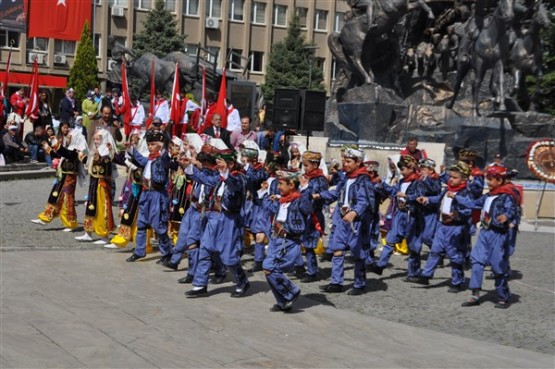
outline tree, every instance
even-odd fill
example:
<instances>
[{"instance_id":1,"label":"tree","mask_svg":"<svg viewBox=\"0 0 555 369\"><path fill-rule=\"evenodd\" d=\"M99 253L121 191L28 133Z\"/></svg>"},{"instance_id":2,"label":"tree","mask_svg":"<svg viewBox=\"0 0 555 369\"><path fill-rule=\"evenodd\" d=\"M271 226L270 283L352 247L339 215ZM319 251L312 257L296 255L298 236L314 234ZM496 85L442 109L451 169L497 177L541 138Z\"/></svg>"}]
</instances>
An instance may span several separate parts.
<instances>
[{"instance_id":1,"label":"tree","mask_svg":"<svg viewBox=\"0 0 555 369\"><path fill-rule=\"evenodd\" d=\"M316 47L313 43L307 43L302 34L298 16L294 16L289 25L287 35L284 40L274 44L270 53L269 61L266 67L266 75L265 82L262 86L263 95L266 101L272 101L275 88L309 89L320 91L325 90L322 84L323 78L323 72L317 64L314 56Z\"/></svg>"},{"instance_id":2,"label":"tree","mask_svg":"<svg viewBox=\"0 0 555 369\"><path fill-rule=\"evenodd\" d=\"M143 23L144 27L142 31L136 34L134 38L133 49L138 57L147 52L151 52L160 58L174 51L183 51L185 48L185 41L186 35L179 35L177 31L177 22L170 11L165 9L165 4L164 0L156 0L155 7L151 12L149 12L146 19Z\"/></svg>"},{"instance_id":3,"label":"tree","mask_svg":"<svg viewBox=\"0 0 555 369\"><path fill-rule=\"evenodd\" d=\"M70 70L68 81L68 86L73 88L75 91L75 96L77 99L82 101L86 96L87 91L98 85L99 87L98 68L96 54L91 35L88 22L84 26L79 44L76 53L74 63Z\"/></svg>"}]
</instances>

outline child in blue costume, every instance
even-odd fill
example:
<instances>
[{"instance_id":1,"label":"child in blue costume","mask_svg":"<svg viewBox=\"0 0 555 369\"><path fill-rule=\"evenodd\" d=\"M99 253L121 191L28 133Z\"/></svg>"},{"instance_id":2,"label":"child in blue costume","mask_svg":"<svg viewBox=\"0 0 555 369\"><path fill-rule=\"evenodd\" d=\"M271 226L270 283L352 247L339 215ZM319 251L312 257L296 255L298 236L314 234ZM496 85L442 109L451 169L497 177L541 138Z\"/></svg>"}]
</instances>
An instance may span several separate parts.
<instances>
[{"instance_id":1,"label":"child in blue costume","mask_svg":"<svg viewBox=\"0 0 555 369\"><path fill-rule=\"evenodd\" d=\"M417 200L421 195L418 181L420 177L416 170L417 168L417 162L412 156L404 155L397 164L403 178L392 187L384 183L384 190L391 196L396 197L396 205L392 221L392 226L386 237L386 244L383 249L379 259L376 263L369 265L368 271L381 275L395 249L395 244L400 243L406 238L410 254L409 254L407 271L408 277L404 280L409 282L417 279L419 268L420 270L420 253L422 245L421 237L423 226L421 207Z\"/></svg>"},{"instance_id":2,"label":"child in blue costume","mask_svg":"<svg viewBox=\"0 0 555 369\"><path fill-rule=\"evenodd\" d=\"M426 197L430 197L439 195L441 191L441 181L435 170L436 162L431 159L423 159L419 161L420 173L420 178L419 182L421 195ZM438 219L437 213L438 211L438 204L431 202L426 204L427 205L422 204L422 215L424 226L422 234L422 243L430 247L432 246L433 240Z\"/></svg>"},{"instance_id":3,"label":"child in blue costume","mask_svg":"<svg viewBox=\"0 0 555 369\"><path fill-rule=\"evenodd\" d=\"M510 291L508 282L509 226L515 220L517 204L514 191L506 184L507 168L500 166L492 166L487 169L486 176L489 192L476 200L467 200L460 196L456 196L457 201L481 210L480 222L481 228L478 238L471 252L472 272L469 287L472 291L471 298L463 303L462 306L475 306L480 304L480 293L483 277L484 267L489 264L495 276L495 286L499 299L495 307L503 309L510 307Z\"/></svg>"},{"instance_id":4,"label":"child in blue costume","mask_svg":"<svg viewBox=\"0 0 555 369\"><path fill-rule=\"evenodd\" d=\"M459 202L456 197L471 199L466 182L470 173L468 166L463 162L459 162L449 168L449 176L447 188L437 196L421 197L417 200L424 205L430 204L435 206L439 211L434 215L439 219L433 240L431 250L424 268L421 272L416 282L427 286L445 253L449 258L452 270L449 292L454 293L460 292L464 287L464 253L466 248L464 235L467 230L468 221L471 216L472 209Z\"/></svg>"},{"instance_id":5,"label":"child in blue costume","mask_svg":"<svg viewBox=\"0 0 555 369\"><path fill-rule=\"evenodd\" d=\"M149 156L145 157L133 146L131 153L134 161L143 169L142 178L142 190L139 201L139 211L137 221L137 226L136 247L132 256L127 259L127 262L133 262L146 256L146 231L148 227L152 228L158 237L159 247L162 256L160 260L163 262L171 257L171 242L168 235L169 207L169 199L167 188L169 177L169 172L172 162L166 150L163 150L165 137L160 131L148 131L146 134L146 139L148 146Z\"/></svg>"},{"instance_id":6,"label":"child in blue costume","mask_svg":"<svg viewBox=\"0 0 555 369\"><path fill-rule=\"evenodd\" d=\"M214 191L208 206L210 211L206 216L207 220L206 227L201 239L198 262L193 281L193 288L185 293L187 297L194 297L206 294L209 274L212 263L212 257L219 257L221 261L231 272L236 285L235 290L231 293L231 297L243 297L251 285L241 265L241 256L243 248L243 220L241 216L241 210L245 200L246 186L246 181L243 174L238 171L235 153L231 150L220 150L216 155L216 161L219 175L206 175L190 164L191 160L185 157L181 159L181 163L188 166L184 172L197 182L214 187Z\"/></svg>"},{"instance_id":7,"label":"child in blue costume","mask_svg":"<svg viewBox=\"0 0 555 369\"><path fill-rule=\"evenodd\" d=\"M277 175L279 181L278 186L280 194L265 197L265 206L269 213L273 215L272 231L268 253L263 263L263 270L271 290L277 303L269 309L272 311L289 311L301 292L299 288L290 281L284 274L293 269L295 261L301 252L301 243L303 236L307 229L313 209L309 196L309 192L299 192L299 172L278 171Z\"/></svg>"},{"instance_id":8,"label":"child in blue costume","mask_svg":"<svg viewBox=\"0 0 555 369\"><path fill-rule=\"evenodd\" d=\"M323 235L325 227L325 217L323 213L324 201L320 199L318 200L312 200L313 212L310 217L302 243L306 253L306 274L299 280L303 283L309 283L317 280L318 265L315 250L318 244L320 238ZM303 184L301 190L304 195L305 191L310 196L315 193L320 193L328 190L328 181L322 169L320 169L320 163L322 159L322 154L317 152L307 151L302 154L303 167L305 172L301 180Z\"/></svg>"},{"instance_id":9,"label":"child in blue costume","mask_svg":"<svg viewBox=\"0 0 555 369\"><path fill-rule=\"evenodd\" d=\"M344 261L346 252L350 251L355 260L354 267L354 287L348 291L348 295L360 295L365 292L366 280L365 262L368 257L370 238L370 226L374 204L374 193L370 189L370 177L363 163L364 157L364 152L360 150L347 148L343 158L343 166L346 173L346 178L338 184L335 190L330 190L311 195L313 199L322 199L327 203L338 201L334 214L334 230L329 242L328 248L333 251L332 264L332 273L330 283L320 287L321 291L332 293L342 292L344 280Z\"/></svg>"}]
</instances>

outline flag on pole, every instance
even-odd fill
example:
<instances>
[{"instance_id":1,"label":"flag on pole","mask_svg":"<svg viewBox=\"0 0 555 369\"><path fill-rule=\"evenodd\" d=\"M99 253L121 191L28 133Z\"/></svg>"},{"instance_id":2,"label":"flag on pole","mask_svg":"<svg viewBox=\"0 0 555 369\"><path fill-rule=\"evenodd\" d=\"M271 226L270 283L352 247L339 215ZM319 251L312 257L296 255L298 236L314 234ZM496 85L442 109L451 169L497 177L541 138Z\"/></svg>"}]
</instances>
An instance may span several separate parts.
<instances>
[{"instance_id":1,"label":"flag on pole","mask_svg":"<svg viewBox=\"0 0 555 369\"><path fill-rule=\"evenodd\" d=\"M29 25L28 38L39 37L52 38L62 40L68 40L79 41L83 27L86 21L90 24L92 9L90 0L37 0L33 1L29 1Z\"/></svg>"},{"instance_id":2,"label":"flag on pole","mask_svg":"<svg viewBox=\"0 0 555 369\"><path fill-rule=\"evenodd\" d=\"M217 100L208 110L206 116L206 120L204 125L203 130L211 126L212 126L212 116L217 112L221 117L221 127L226 130L227 126L227 109L225 105L227 89L226 91L226 69L224 68L222 72L222 77L219 91Z\"/></svg>"},{"instance_id":3,"label":"flag on pole","mask_svg":"<svg viewBox=\"0 0 555 369\"><path fill-rule=\"evenodd\" d=\"M155 80L155 60L152 60L151 67L151 74L150 79L151 83L150 94L150 102L149 115L146 122L146 128L148 129L153 120L155 116L156 111L155 106L155 97L156 93Z\"/></svg>"},{"instance_id":4,"label":"flag on pole","mask_svg":"<svg viewBox=\"0 0 555 369\"><path fill-rule=\"evenodd\" d=\"M29 101L25 111L25 115L33 119L37 119L38 117L39 106L38 97L38 79L39 75L37 58L35 56L31 81L31 84L29 88Z\"/></svg>"},{"instance_id":5,"label":"flag on pole","mask_svg":"<svg viewBox=\"0 0 555 369\"><path fill-rule=\"evenodd\" d=\"M126 63L123 59L121 72L122 88L122 94L123 104L121 108L120 107L120 112L123 113L124 127L125 135L129 136L131 132L131 122L132 118L131 111L131 102L127 76Z\"/></svg>"},{"instance_id":6,"label":"flag on pole","mask_svg":"<svg viewBox=\"0 0 555 369\"><path fill-rule=\"evenodd\" d=\"M175 66L174 79L171 98L170 113L170 119L173 123L172 130L172 134L174 137L177 133L178 126L180 125L183 117L181 105L180 86L180 82L179 65L177 62Z\"/></svg>"}]
</instances>

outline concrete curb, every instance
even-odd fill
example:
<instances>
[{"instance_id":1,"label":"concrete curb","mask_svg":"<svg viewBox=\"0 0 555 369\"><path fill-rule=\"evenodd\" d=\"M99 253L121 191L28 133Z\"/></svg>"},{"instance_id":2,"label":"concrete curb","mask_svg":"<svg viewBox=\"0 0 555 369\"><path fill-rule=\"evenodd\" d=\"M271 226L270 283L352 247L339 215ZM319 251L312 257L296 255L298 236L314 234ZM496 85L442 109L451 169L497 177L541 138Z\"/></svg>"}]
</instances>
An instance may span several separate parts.
<instances>
[{"instance_id":1,"label":"concrete curb","mask_svg":"<svg viewBox=\"0 0 555 369\"><path fill-rule=\"evenodd\" d=\"M56 173L56 170L48 168L50 169L34 170L15 171L5 172L0 172L0 182L21 179L34 179L43 178L54 177Z\"/></svg>"}]
</instances>

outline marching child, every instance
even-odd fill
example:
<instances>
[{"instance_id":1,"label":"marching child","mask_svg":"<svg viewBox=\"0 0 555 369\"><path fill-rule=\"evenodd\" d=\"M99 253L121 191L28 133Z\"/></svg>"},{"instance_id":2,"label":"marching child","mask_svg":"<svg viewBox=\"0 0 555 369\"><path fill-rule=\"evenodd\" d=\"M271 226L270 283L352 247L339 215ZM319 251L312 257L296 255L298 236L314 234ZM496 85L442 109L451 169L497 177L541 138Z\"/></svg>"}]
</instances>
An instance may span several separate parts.
<instances>
[{"instance_id":1,"label":"marching child","mask_svg":"<svg viewBox=\"0 0 555 369\"><path fill-rule=\"evenodd\" d=\"M270 237L269 251L263 263L263 270L271 290L277 303L271 307L269 311L289 311L301 292L299 288L290 281L284 273L293 269L295 261L300 255L301 241L309 223L312 210L312 203L306 191L301 194L299 190L299 173L281 171L277 173L279 182L278 184L280 195L273 195L265 198L265 203L269 213L273 215L273 231Z\"/></svg>"},{"instance_id":2,"label":"marching child","mask_svg":"<svg viewBox=\"0 0 555 369\"><path fill-rule=\"evenodd\" d=\"M472 291L470 299L464 302L461 306L475 306L480 304L480 293L483 277L484 267L489 264L495 276L495 286L499 299L495 307L504 309L509 307L511 294L508 284L508 260L509 244L508 235L509 227L516 215L516 209L515 192L506 184L507 168L500 166L492 166L487 169L486 180L490 192L473 201L469 201L458 195L454 198L459 202L481 209L481 214L480 218L481 228L478 238L471 252L472 272L469 287Z\"/></svg>"},{"instance_id":3,"label":"marching child","mask_svg":"<svg viewBox=\"0 0 555 369\"><path fill-rule=\"evenodd\" d=\"M465 239L464 234L467 228L469 218L471 217L472 209L459 202L457 198L471 199L467 185L467 181L470 171L467 165L463 162L459 162L450 167L450 175L448 180L447 189L443 190L439 196L419 197L418 201L426 206L429 204L439 207L439 215L435 214L439 219L433 240L431 250L426 263L416 283L427 285L428 284L445 253L450 259L452 271L449 292L454 293L460 292L463 288L464 278L464 263Z\"/></svg>"}]
</instances>

